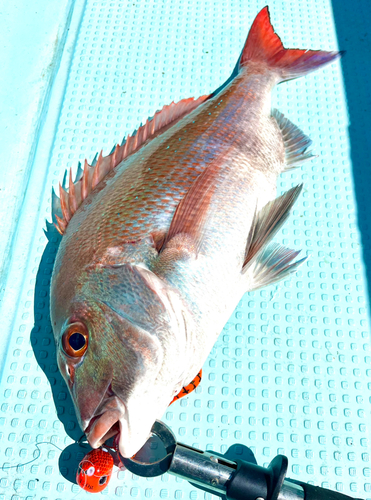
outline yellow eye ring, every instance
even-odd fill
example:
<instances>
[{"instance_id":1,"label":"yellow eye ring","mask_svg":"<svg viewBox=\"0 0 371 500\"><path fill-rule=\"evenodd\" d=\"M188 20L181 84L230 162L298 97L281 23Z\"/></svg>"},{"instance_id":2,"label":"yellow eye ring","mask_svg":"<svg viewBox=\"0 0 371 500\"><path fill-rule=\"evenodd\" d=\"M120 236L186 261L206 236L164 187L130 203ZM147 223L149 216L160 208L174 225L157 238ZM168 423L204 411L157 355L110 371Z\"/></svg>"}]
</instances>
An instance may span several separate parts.
<instances>
[{"instance_id":1,"label":"yellow eye ring","mask_svg":"<svg viewBox=\"0 0 371 500\"><path fill-rule=\"evenodd\" d=\"M83 356L87 349L88 345L88 332L86 326L80 322L76 322L68 325L65 330L62 336L62 346L65 353L69 356L74 358L78 358Z\"/></svg>"}]
</instances>

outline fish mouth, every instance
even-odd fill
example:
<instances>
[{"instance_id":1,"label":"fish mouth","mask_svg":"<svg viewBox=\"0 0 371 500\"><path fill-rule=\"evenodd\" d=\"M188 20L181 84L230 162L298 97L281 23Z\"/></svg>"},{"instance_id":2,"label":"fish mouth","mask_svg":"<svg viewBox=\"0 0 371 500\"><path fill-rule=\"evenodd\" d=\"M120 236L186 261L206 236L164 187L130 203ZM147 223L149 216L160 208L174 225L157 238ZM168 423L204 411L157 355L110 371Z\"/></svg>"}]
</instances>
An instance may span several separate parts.
<instances>
[{"instance_id":1,"label":"fish mouth","mask_svg":"<svg viewBox=\"0 0 371 500\"><path fill-rule=\"evenodd\" d=\"M124 404L115 396L107 400L97 408L96 414L91 418L84 430L88 441L92 448L99 448L106 441L120 432L120 420L123 419L127 412Z\"/></svg>"},{"instance_id":2,"label":"fish mouth","mask_svg":"<svg viewBox=\"0 0 371 500\"><path fill-rule=\"evenodd\" d=\"M143 425L135 426L130 425L129 416L125 405L117 396L109 398L105 403L100 405L84 430L88 441L92 448L98 448L104 444L107 440L115 436L115 443L121 455L126 458L131 457L141 449L151 434L152 420L143 422Z\"/></svg>"},{"instance_id":3,"label":"fish mouth","mask_svg":"<svg viewBox=\"0 0 371 500\"><path fill-rule=\"evenodd\" d=\"M98 416L92 418L88 426L85 430L85 433L88 441L92 448L98 448L103 445L106 441L120 432L119 422L120 416L119 412L107 412Z\"/></svg>"}]
</instances>

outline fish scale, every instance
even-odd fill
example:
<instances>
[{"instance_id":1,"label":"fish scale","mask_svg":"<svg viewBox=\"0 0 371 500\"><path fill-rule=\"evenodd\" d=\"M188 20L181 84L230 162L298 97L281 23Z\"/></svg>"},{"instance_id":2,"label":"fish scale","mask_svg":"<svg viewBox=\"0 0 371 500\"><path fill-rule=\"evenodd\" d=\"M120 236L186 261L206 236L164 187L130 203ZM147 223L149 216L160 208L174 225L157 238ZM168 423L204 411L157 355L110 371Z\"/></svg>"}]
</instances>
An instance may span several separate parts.
<instances>
[{"instance_id":1,"label":"fish scale","mask_svg":"<svg viewBox=\"0 0 371 500\"><path fill-rule=\"evenodd\" d=\"M339 54L331 52L285 49L270 23L268 8L263 8L254 21L232 78L217 93L167 106L108 157L99 156L93 168L86 165L82 178L70 184L69 193L62 188L58 224L63 235L53 272L51 294L51 314L58 350L58 365L69 386L79 421L92 447L97 447L118 431L120 454L131 457L143 445L156 418L160 417L176 394L195 378L223 327L243 293L278 281L293 272L303 260L294 261L299 252L269 243L286 220L303 186L298 185L274 200L277 176L286 169L311 158L308 138L278 112L271 110L271 91L275 84L301 76L335 59Z\"/></svg>"},{"instance_id":2,"label":"fish scale","mask_svg":"<svg viewBox=\"0 0 371 500\"><path fill-rule=\"evenodd\" d=\"M249 119L249 126L244 130L242 126L235 130L235 119L244 124L244 116L250 118L253 112L246 104L242 110L240 104L246 91L234 82L222 94L213 98L201 112L194 111L185 124L181 123L170 129L145 148L134 155L131 159L118 166L107 181L107 186L95 193L91 203L73 217L66 235L67 239L70 232L79 231L79 246L84 239L90 243L87 252L94 251L95 260L110 247L120 245L127 240L133 241L140 240L149 235L154 229L165 231L168 227L175 208L200 173L215 161L221 162L223 157L227 155L236 161L236 152L250 142L250 127L255 126ZM257 158L260 153L264 165L264 146L254 137L249 149L251 155ZM274 195L274 185L266 197L260 197L260 206ZM83 251L76 252L84 263L92 258ZM240 181L239 177L236 183L229 186L229 190L236 190ZM244 220L243 207L237 207L238 215ZM267 130L265 143L274 138L274 134L269 135ZM231 110L227 109L228 99L233 99ZM247 85L249 96L255 85ZM232 168L230 174L239 176L238 172ZM221 177L228 178L227 167ZM283 161L283 146L281 143L282 157L281 166ZM76 260L76 268L80 267L80 262ZM246 183L255 184L250 180L246 179ZM235 115L234 120L230 119L231 114ZM110 221L101 226L102 221ZM229 209L226 213L230 214L233 210ZM101 206L105 207L102 214Z\"/></svg>"}]
</instances>

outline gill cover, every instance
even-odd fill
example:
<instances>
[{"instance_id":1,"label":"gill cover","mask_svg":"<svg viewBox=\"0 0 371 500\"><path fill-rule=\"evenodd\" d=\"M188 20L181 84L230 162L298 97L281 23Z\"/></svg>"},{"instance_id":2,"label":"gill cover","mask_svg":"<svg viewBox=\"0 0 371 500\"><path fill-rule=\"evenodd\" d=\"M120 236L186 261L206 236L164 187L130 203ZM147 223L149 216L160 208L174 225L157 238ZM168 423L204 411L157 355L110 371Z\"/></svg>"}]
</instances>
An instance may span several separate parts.
<instances>
[{"instance_id":1,"label":"gill cover","mask_svg":"<svg viewBox=\"0 0 371 500\"><path fill-rule=\"evenodd\" d=\"M155 274L148 270L141 267L128 264L104 266L100 268L96 268L94 280L90 280L89 287L92 293L101 303L106 305L124 319L153 335L161 332L161 329L167 326L170 320L167 309L165 304L167 295L166 286Z\"/></svg>"}]
</instances>

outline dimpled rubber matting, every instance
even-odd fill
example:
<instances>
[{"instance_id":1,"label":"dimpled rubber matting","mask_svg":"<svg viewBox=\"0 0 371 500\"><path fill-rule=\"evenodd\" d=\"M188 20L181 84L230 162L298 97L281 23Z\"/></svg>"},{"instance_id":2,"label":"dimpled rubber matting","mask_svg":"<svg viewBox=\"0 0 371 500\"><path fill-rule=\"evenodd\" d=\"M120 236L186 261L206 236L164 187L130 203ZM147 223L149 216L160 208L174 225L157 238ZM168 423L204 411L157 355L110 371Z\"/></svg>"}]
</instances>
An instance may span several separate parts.
<instances>
[{"instance_id":1,"label":"dimpled rubber matting","mask_svg":"<svg viewBox=\"0 0 371 500\"><path fill-rule=\"evenodd\" d=\"M235 442L251 447L260 465L267 465L279 452L289 457L288 476L363 498L371 498L370 457L369 453L371 372L366 283L357 222L347 130L348 120L340 63L335 63L309 76L279 86L273 93L273 103L312 138L318 158L278 179L279 194L302 181L306 185L291 218L275 239L310 256L294 277L277 285L244 296L221 334L204 367L203 381L195 393L169 407L163 418L182 443L223 453ZM88 0L73 15L68 36L72 57L61 61L61 71L67 71L67 85L63 88L60 112L51 97L49 114L55 113L51 152L48 164L34 163L23 209L29 219L20 218L19 235L33 224L25 259L18 265L25 271L19 296L4 356L0 403L0 500L89 498L74 482L76 466L86 452L73 441L81 436L66 387L57 369L48 310L49 283L58 237L50 230L48 242L43 233L44 221L50 215L50 187L58 185L65 169L93 156L103 147L104 154L164 104L213 91L228 78L236 62L251 23L265 2L253 0L96 1ZM269 4L274 27L287 47L337 50L336 31L329 0L288 2L275 0ZM150 480L115 470L105 497L200 499L212 496L168 474ZM19 270L9 267L8 292ZM40 137L37 155L44 149L43 132ZM13 250L18 252L22 242L18 236ZM38 457L36 442L44 442Z\"/></svg>"}]
</instances>

